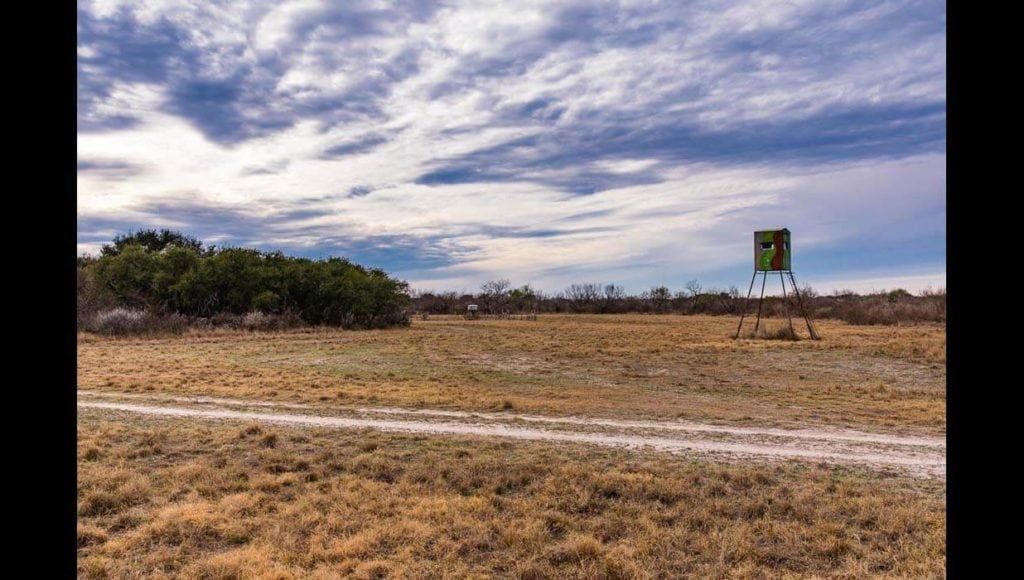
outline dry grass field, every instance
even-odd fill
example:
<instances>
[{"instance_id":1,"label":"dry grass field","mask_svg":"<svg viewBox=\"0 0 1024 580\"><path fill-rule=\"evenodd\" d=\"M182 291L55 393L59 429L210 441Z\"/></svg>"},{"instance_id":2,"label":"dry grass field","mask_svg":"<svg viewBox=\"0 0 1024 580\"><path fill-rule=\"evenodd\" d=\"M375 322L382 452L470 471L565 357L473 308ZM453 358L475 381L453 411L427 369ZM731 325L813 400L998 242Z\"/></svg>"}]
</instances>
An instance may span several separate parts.
<instances>
[{"instance_id":1,"label":"dry grass field","mask_svg":"<svg viewBox=\"0 0 1024 580\"><path fill-rule=\"evenodd\" d=\"M789 426L821 425L932 434L945 433L945 326L864 327L819 320L823 341L731 340L737 321L731 317L621 315L543 315L537 320L464 320L458 316L414 321L411 328L357 332L318 329L271 334L230 331L187 334L182 337L113 339L82 334L79 341L79 388L125 392L161 392L336 404L439 408L478 411L513 410L519 412L635 418L681 418L713 422Z\"/></svg>"},{"instance_id":2,"label":"dry grass field","mask_svg":"<svg viewBox=\"0 0 1024 580\"><path fill-rule=\"evenodd\" d=\"M79 571L82 578L334 578L347 575L358 578L490 577L529 578L774 577L869 576L942 577L945 557L944 484L933 480L912 480L798 463L746 466L578 446L350 431L323 431L228 423L194 424L102 414L90 409L79 412Z\"/></svg>"},{"instance_id":3,"label":"dry grass field","mask_svg":"<svg viewBox=\"0 0 1024 580\"><path fill-rule=\"evenodd\" d=\"M154 416L85 406L79 408L79 576L83 578L387 578L924 577L945 575L945 482L940 478L913 477L816 461L727 461L705 456L477 436L399 433ZM861 327L819 320L823 341L730 340L737 320L728 317L543 315L537 320L465 320L455 317L413 321L411 328L376 331L304 330L272 334L225 331L147 338L79 337L79 388L102 394L215 396L308 405L298 412L366 406L629 419L678 419L737 426L854 428L877 433L941 437L945 431L945 330L943 326Z\"/></svg>"}]
</instances>

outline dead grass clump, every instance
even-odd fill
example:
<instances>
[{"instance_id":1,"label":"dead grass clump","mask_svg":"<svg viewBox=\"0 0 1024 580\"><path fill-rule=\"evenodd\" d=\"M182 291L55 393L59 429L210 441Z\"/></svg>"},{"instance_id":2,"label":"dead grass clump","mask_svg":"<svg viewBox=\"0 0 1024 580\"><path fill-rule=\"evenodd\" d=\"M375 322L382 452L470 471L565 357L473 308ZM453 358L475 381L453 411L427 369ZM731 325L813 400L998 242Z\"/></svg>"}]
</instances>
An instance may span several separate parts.
<instances>
[{"instance_id":1,"label":"dead grass clump","mask_svg":"<svg viewBox=\"0 0 1024 580\"><path fill-rule=\"evenodd\" d=\"M800 340L800 337L794 331L793 327L787 326L786 326L775 329L774 331L765 331L764 335L760 337L769 340L789 340L793 341Z\"/></svg>"},{"instance_id":2,"label":"dead grass clump","mask_svg":"<svg viewBox=\"0 0 1024 580\"><path fill-rule=\"evenodd\" d=\"M380 580L390 577L392 572L392 567L388 562L379 560L373 560L360 563L353 572L353 577L362 580Z\"/></svg>"},{"instance_id":3,"label":"dead grass clump","mask_svg":"<svg viewBox=\"0 0 1024 580\"><path fill-rule=\"evenodd\" d=\"M172 504L159 510L152 521L141 528L136 539L152 546L158 545L199 550L215 550L246 543L251 537L251 533L244 521L233 521L208 501L193 502Z\"/></svg>"},{"instance_id":4,"label":"dead grass clump","mask_svg":"<svg viewBox=\"0 0 1024 580\"><path fill-rule=\"evenodd\" d=\"M108 535L103 529L93 525L88 525L78 524L77 529L77 544L79 548L103 543L108 540Z\"/></svg>"},{"instance_id":5,"label":"dead grass clump","mask_svg":"<svg viewBox=\"0 0 1024 580\"><path fill-rule=\"evenodd\" d=\"M238 518L251 517L257 515L259 511L260 503L257 497L253 494L249 492L241 492L222 497L218 502L218 509L233 518Z\"/></svg>"},{"instance_id":6,"label":"dead grass clump","mask_svg":"<svg viewBox=\"0 0 1024 580\"><path fill-rule=\"evenodd\" d=\"M352 469L356 473L373 480L385 483L395 483L404 471L402 464L386 457L373 453L371 454L364 454L356 456L352 462Z\"/></svg>"},{"instance_id":7,"label":"dead grass clump","mask_svg":"<svg viewBox=\"0 0 1024 580\"><path fill-rule=\"evenodd\" d=\"M640 559L634 549L628 546L618 545L607 552L603 560L604 572L610 580L623 580L646 577L644 570L636 564Z\"/></svg>"},{"instance_id":8,"label":"dead grass clump","mask_svg":"<svg viewBox=\"0 0 1024 580\"><path fill-rule=\"evenodd\" d=\"M599 474L594 477L592 487L596 494L607 499L647 502L655 502L666 505L674 504L688 495L691 490L690 486L669 480L654 477L649 473L625 473L618 472Z\"/></svg>"},{"instance_id":9,"label":"dead grass clump","mask_svg":"<svg viewBox=\"0 0 1024 580\"><path fill-rule=\"evenodd\" d=\"M150 486L146 478L123 469L114 469L97 481L95 486L84 489L80 488L78 510L80 516L93 516L113 514L124 509L146 502L149 498Z\"/></svg>"},{"instance_id":10,"label":"dead grass clump","mask_svg":"<svg viewBox=\"0 0 1024 580\"><path fill-rule=\"evenodd\" d=\"M309 577L308 574L276 561L268 556L268 549L264 546L246 546L239 548L231 549L211 556L210 558L191 563L182 569L180 576L186 578L218 579L223 580L257 578L271 580L288 580Z\"/></svg>"},{"instance_id":11,"label":"dead grass clump","mask_svg":"<svg viewBox=\"0 0 1024 580\"><path fill-rule=\"evenodd\" d=\"M760 326L756 332L752 330L743 335L743 338L765 340L782 340L797 341L801 339L792 327L785 325L770 330L765 326Z\"/></svg>"},{"instance_id":12,"label":"dead grass clump","mask_svg":"<svg viewBox=\"0 0 1024 580\"><path fill-rule=\"evenodd\" d=\"M239 436L243 438L251 436L259 435L263 433L263 428L258 424L254 423L244 428L240 431Z\"/></svg>"},{"instance_id":13,"label":"dead grass clump","mask_svg":"<svg viewBox=\"0 0 1024 580\"><path fill-rule=\"evenodd\" d=\"M81 578L88 578L103 579L112 577L112 572L116 567L115 561L112 558L99 556L78 557L78 576Z\"/></svg>"},{"instance_id":14,"label":"dead grass clump","mask_svg":"<svg viewBox=\"0 0 1024 580\"><path fill-rule=\"evenodd\" d=\"M532 558L516 562L514 577L520 580L545 580L555 577L554 571L550 565Z\"/></svg>"},{"instance_id":15,"label":"dead grass clump","mask_svg":"<svg viewBox=\"0 0 1024 580\"><path fill-rule=\"evenodd\" d=\"M569 536L563 541L552 548L548 555L548 559L555 564L561 564L570 563L579 564L589 560L598 560L604 553L604 549L600 541L586 534L574 533Z\"/></svg>"}]
</instances>

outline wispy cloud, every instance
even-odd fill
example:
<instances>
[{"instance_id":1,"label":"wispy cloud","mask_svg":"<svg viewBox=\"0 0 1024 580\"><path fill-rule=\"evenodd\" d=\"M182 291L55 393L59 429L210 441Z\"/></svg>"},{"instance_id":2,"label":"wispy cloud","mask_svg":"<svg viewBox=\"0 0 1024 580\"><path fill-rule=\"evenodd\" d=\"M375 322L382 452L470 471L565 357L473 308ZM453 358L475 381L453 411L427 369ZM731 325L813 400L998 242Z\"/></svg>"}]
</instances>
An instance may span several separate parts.
<instances>
[{"instance_id":1,"label":"wispy cloud","mask_svg":"<svg viewBox=\"0 0 1024 580\"><path fill-rule=\"evenodd\" d=\"M785 224L795 232L796 267L839 280L862 274L876 278L917 268L944 271L945 167L945 8L943 2L586 2L493 4L465 2L122 2L107 0L79 4L79 234L81 250L93 249L122 228L166 225L218 241L317 255L341 254L382 266L420 285L473 287L497 275L554 289L581 278L619 282L632 289L700 277L722 285L744 281L752 229Z\"/></svg>"}]
</instances>

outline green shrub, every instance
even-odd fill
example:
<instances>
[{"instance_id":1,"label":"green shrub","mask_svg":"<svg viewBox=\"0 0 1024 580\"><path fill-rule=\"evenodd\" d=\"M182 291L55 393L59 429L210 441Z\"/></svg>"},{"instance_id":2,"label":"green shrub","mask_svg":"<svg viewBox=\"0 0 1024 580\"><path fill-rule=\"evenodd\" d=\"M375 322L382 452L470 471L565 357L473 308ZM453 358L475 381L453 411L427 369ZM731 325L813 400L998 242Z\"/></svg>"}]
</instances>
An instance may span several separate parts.
<instances>
[{"instance_id":1,"label":"green shrub","mask_svg":"<svg viewBox=\"0 0 1024 580\"><path fill-rule=\"evenodd\" d=\"M88 257L79 260L79 325L85 328L115 334L151 323L151 316L167 317L176 315L194 320L198 325L258 329L284 329L302 324L339 326L346 328L376 328L409 324L407 309L409 302L408 285L375 268L366 268L342 258L319 260L289 257L281 253L242 248L207 248L195 239L174 232L149 230L118 237L98 258ZM101 325L96 320L100 308L125 310L114 314L105 314Z\"/></svg>"}]
</instances>

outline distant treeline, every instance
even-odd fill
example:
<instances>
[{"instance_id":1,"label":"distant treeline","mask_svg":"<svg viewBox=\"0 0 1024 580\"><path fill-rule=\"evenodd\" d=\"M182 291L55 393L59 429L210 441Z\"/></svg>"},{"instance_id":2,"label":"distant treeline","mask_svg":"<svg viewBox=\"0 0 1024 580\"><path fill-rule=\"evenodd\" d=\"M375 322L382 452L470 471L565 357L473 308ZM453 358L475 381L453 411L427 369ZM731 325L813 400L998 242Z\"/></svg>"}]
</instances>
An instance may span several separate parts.
<instances>
[{"instance_id":1,"label":"distant treeline","mask_svg":"<svg viewBox=\"0 0 1024 580\"><path fill-rule=\"evenodd\" d=\"M625 313L739 315L745 306L751 311L756 308L756 297L748 304L744 295L734 286L726 290L706 289L696 280L689 281L682 290L673 291L666 286L657 286L636 295L627 294L620 285L595 283L573 284L560 293L548 294L529 286L513 287L507 279L485 282L478 293L417 291L412 293L412 306L418 314L464 314L469 304L477 304L483 313L492 315L529 313ZM946 294L944 290L927 290L916 296L902 289L860 296L852 291L839 291L827 296L820 295L810 286L802 286L799 293L806 309L814 318L835 318L854 324L894 324L931 321L944 323L946 315ZM783 316L787 308L795 316L798 306L797 298L790 288L788 298L766 296L762 312L769 316Z\"/></svg>"},{"instance_id":2,"label":"distant treeline","mask_svg":"<svg viewBox=\"0 0 1024 580\"><path fill-rule=\"evenodd\" d=\"M376 328L408 324L408 285L379 269L363 267L342 258L315 260L285 256L279 252L264 252L253 249L207 246L199 240L170 230L145 230L115 237L112 244L104 245L99 256L84 256L78 259L78 322L81 329L110 333L179 330L187 326L231 326L255 328L276 328L300 325L326 325L347 328Z\"/></svg>"},{"instance_id":3,"label":"distant treeline","mask_svg":"<svg viewBox=\"0 0 1024 580\"><path fill-rule=\"evenodd\" d=\"M112 243L103 246L99 256L84 256L78 259L77 284L78 328L106 334L130 334L150 332L179 332L189 327L223 327L253 329L281 329L306 325L323 325L347 328L379 328L408 324L410 314L465 314L469 304L477 304L484 315L543 313L630 313L735 315L756 308L756 298L748 302L735 286L725 290L704 287L695 279L677 291L661 285L635 295L627 294L620 285L592 283L572 284L561 292L548 294L527 285L515 287L505 278L484 283L478 293L416 291L379 269L360 266L342 258L314 260L243 248L219 248L170 230L144 230L115 237ZM893 324L946 321L946 293L942 289L914 295L902 289L865 295L845 290L822 296L808 286L799 288L804 305L814 318L835 318L854 324ZM788 310L796 316L798 304L791 288L788 298L766 297L762 312L768 316L781 316Z\"/></svg>"}]
</instances>

